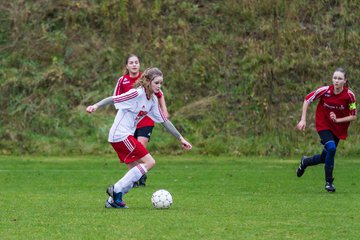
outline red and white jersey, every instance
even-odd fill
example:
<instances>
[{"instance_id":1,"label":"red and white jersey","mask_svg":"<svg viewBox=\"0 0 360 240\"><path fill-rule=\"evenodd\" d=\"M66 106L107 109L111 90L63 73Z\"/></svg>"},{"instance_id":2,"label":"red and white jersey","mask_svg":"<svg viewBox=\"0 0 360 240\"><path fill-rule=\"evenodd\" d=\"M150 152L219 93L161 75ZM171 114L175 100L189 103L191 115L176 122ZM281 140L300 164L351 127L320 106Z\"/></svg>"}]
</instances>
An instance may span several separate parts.
<instances>
[{"instance_id":1,"label":"red and white jersey","mask_svg":"<svg viewBox=\"0 0 360 240\"><path fill-rule=\"evenodd\" d=\"M130 91L128 90L133 89L133 87L136 81L141 77L142 73L140 72L138 76L134 78L130 77L129 73L119 78L115 87L113 95L116 96L124 93ZM154 126L154 121L152 121L152 119L146 116L138 123L137 128L139 128L151 126L151 127ZM155 95L159 98L163 95L161 91Z\"/></svg>"},{"instance_id":2,"label":"red and white jersey","mask_svg":"<svg viewBox=\"0 0 360 240\"><path fill-rule=\"evenodd\" d=\"M117 83L115 87L113 95L116 96L124 93L128 91L133 88L136 81L140 78L142 73L140 72L138 76L134 78L130 77L129 73L121 77L117 80Z\"/></svg>"},{"instance_id":3,"label":"red and white jersey","mask_svg":"<svg viewBox=\"0 0 360 240\"><path fill-rule=\"evenodd\" d=\"M334 112L337 118L342 118L351 115L355 115L357 114L355 94L349 89L346 86L341 93L337 94L334 93L334 86L333 85L327 86L320 87L306 96L306 101L310 103L318 99L319 101L316 111L316 131L327 130L331 130L335 136L341 139L347 139L347 132L350 122L339 123L335 123L331 120L330 116L330 112Z\"/></svg>"},{"instance_id":4,"label":"red and white jersey","mask_svg":"<svg viewBox=\"0 0 360 240\"><path fill-rule=\"evenodd\" d=\"M117 96L113 96L113 100L115 108L118 109L117 114L114 121L109 133L108 142L118 142L122 141L127 138L128 135L133 135L136 129L137 123L142 120L145 116L149 116L152 120L159 123L163 122L167 120L163 114L159 106L157 97L154 95L148 100L145 91L143 87L138 87L140 88L132 89L125 93Z\"/></svg>"}]
</instances>

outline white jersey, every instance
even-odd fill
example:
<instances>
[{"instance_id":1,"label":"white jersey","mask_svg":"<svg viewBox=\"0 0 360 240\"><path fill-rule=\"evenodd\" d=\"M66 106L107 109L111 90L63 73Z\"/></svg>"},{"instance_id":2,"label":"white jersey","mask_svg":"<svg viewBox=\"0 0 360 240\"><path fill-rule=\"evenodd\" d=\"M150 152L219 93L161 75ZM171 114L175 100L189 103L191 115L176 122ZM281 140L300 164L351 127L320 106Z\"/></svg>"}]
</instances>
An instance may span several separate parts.
<instances>
[{"instance_id":1,"label":"white jersey","mask_svg":"<svg viewBox=\"0 0 360 240\"><path fill-rule=\"evenodd\" d=\"M114 121L109 133L108 142L118 142L122 141L135 132L137 123L146 115L150 117L154 122L161 123L167 120L163 114L159 106L157 97L154 94L151 99L147 99L146 93L143 87L138 87L140 88L132 89L127 92L117 96L113 96L113 102L116 109L118 109L117 114Z\"/></svg>"}]
</instances>

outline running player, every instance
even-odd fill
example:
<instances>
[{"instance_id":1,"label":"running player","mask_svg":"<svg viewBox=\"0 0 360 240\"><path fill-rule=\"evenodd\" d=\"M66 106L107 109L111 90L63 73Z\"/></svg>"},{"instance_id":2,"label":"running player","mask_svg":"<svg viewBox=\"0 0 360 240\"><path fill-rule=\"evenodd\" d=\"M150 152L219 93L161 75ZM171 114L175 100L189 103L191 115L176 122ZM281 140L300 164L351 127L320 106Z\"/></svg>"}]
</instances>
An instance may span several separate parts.
<instances>
[{"instance_id":1,"label":"running player","mask_svg":"<svg viewBox=\"0 0 360 240\"><path fill-rule=\"evenodd\" d=\"M356 107L356 101L354 93L347 87L346 73L344 69L338 67L333 74L332 80L333 84L329 86L323 86L312 92L307 95L303 104L301 119L297 125L297 130L304 131L306 127L306 115L308 107L314 100L319 100L316 111L316 129L324 146L322 153L311 157L302 156L297 172L297 176L300 177L304 174L306 167L316 165L321 163L325 164L325 190L329 192L335 192L335 187L333 184L333 179L334 159L338 144L340 139L345 140L347 137L347 131L351 121L355 121L357 112Z\"/></svg>"},{"instance_id":2,"label":"running player","mask_svg":"<svg viewBox=\"0 0 360 240\"><path fill-rule=\"evenodd\" d=\"M163 74L158 68L150 68L145 70L141 77L136 82L135 88L121 95L108 97L93 105L87 107L86 111L90 113L94 112L99 108L113 103L118 110L113 124L110 130L108 140L118 155L120 161L125 163L130 170L117 182L106 190L108 194L114 200L109 203L108 199L105 203L105 207L121 208L128 208L123 200L123 195L129 191L133 186L133 182L137 181L155 165L155 161L144 146L133 136L138 122L147 115L151 117L156 122L160 123L173 135L179 140L185 150L190 150L193 146L187 142L174 126L163 114L159 106L157 97L153 95L159 92L163 81Z\"/></svg>"}]
</instances>

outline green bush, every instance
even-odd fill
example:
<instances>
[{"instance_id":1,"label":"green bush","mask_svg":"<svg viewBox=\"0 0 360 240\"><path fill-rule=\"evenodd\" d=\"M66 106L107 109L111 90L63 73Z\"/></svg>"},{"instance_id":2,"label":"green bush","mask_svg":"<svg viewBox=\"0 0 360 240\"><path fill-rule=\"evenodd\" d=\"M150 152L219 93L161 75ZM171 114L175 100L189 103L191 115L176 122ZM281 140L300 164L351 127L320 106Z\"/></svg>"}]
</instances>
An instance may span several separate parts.
<instances>
[{"instance_id":1,"label":"green bush","mask_svg":"<svg viewBox=\"0 0 360 240\"><path fill-rule=\"evenodd\" d=\"M38 1L0 2L1 15L0 24L0 138L0 152L5 154L14 153L101 153L109 151L106 137L115 113L111 108L100 111L90 117L84 113L85 106L112 94L116 79L121 75L125 57L129 53L135 53L141 57L143 69L150 66L158 66L165 74L164 90L172 121L194 143L194 151L204 154L218 155L224 152L236 155L297 155L304 151L318 151L318 147L309 146L318 138L311 124L304 142L304 136L293 130L300 116L302 102L306 93L321 85L331 84L331 74L335 68L341 66L348 70L350 83L355 92L359 89L360 68L358 58L359 47L360 5L354 1L315 1L303 0L289 3L283 0L262 1L258 0L232 1L179 1L169 0L137 1L117 0L95 1L56 1ZM152 151L180 152L177 143L157 126L154 134L158 133L149 146ZM357 154L356 146L360 139L351 136L351 143L344 143L344 153ZM358 132L358 123L353 123L350 129L351 133ZM308 121L312 124L314 108L309 113Z\"/></svg>"}]
</instances>

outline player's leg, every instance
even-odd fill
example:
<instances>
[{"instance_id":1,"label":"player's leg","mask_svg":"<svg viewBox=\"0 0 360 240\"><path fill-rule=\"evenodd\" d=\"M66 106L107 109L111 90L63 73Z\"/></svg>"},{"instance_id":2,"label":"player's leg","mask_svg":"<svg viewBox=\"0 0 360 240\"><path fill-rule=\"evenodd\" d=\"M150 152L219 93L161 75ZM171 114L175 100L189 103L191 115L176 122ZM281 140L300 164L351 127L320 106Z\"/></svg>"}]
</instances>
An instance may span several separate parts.
<instances>
[{"instance_id":1,"label":"player's leg","mask_svg":"<svg viewBox=\"0 0 360 240\"><path fill-rule=\"evenodd\" d=\"M145 126L147 127L143 127L136 129L134 136L142 145L146 148L149 141L154 127L152 126ZM142 186L146 186L147 175L145 173L139 180L137 183L137 185ZM134 185L136 185L135 182Z\"/></svg>"},{"instance_id":2,"label":"player's leg","mask_svg":"<svg viewBox=\"0 0 360 240\"><path fill-rule=\"evenodd\" d=\"M325 175L325 189L330 192L335 192L335 187L333 184L334 177L333 179L334 160L335 156L338 143L339 143L339 139L330 131L328 130L324 130L326 131L320 131L319 134L326 150L326 154L324 163L325 163L324 169Z\"/></svg>"},{"instance_id":3,"label":"player's leg","mask_svg":"<svg viewBox=\"0 0 360 240\"><path fill-rule=\"evenodd\" d=\"M140 186L146 187L144 186L146 186L147 174L145 174L139 179L138 184ZM137 137L138 141L146 147L148 142L149 142L149 138L143 137L138 137L138 139Z\"/></svg>"},{"instance_id":4,"label":"player's leg","mask_svg":"<svg viewBox=\"0 0 360 240\"><path fill-rule=\"evenodd\" d=\"M304 156L301 158L300 163L297 170L297 176L300 177L304 174L306 168L309 166L317 165L325 162L325 158L327 153L325 146L321 154L318 154L310 157Z\"/></svg>"},{"instance_id":5,"label":"player's leg","mask_svg":"<svg viewBox=\"0 0 360 240\"><path fill-rule=\"evenodd\" d=\"M326 148L328 149L328 153L325 159L325 168L324 166L325 174L325 189L329 192L335 192L335 187L333 184L334 179L333 175L334 165L334 159L336 152L338 140L335 139L335 141L331 141L326 144Z\"/></svg>"},{"instance_id":6,"label":"player's leg","mask_svg":"<svg viewBox=\"0 0 360 240\"><path fill-rule=\"evenodd\" d=\"M321 139L321 142L324 146L322 153L310 157L304 156L302 157L299 165L297 171L297 176L300 177L304 174L305 170L308 166L312 166L325 163L325 167L329 168L328 173L330 173L330 168L332 173L332 171L334 163L334 158L336 150L336 147L339 141L339 139L334 136L331 131L326 130L324 131L319 131L319 135ZM332 144L326 147L326 143L330 141L334 141L332 142L335 143L335 150ZM330 149L330 153L329 151L328 149Z\"/></svg>"},{"instance_id":7,"label":"player's leg","mask_svg":"<svg viewBox=\"0 0 360 240\"><path fill-rule=\"evenodd\" d=\"M155 165L155 161L151 155L147 153L147 155L140 159L142 163L137 164L136 166L132 168L117 182L112 186L109 187L107 192L111 196L112 196L114 201L116 205L119 205L124 204L123 201L122 197L127 193L133 188L133 183L137 181L145 174Z\"/></svg>"},{"instance_id":8,"label":"player's leg","mask_svg":"<svg viewBox=\"0 0 360 240\"><path fill-rule=\"evenodd\" d=\"M127 206L122 199L123 195L129 191L133 187L133 183L139 180L141 177L143 175L155 165L155 161L143 145L132 136L130 136L122 142L116 143L111 143L113 147L117 153L121 161L126 163L130 168L121 179L112 186L107 189L107 194L113 198L114 204L109 204L114 207L123 208ZM109 202L107 200L106 204Z\"/></svg>"},{"instance_id":9,"label":"player's leg","mask_svg":"<svg viewBox=\"0 0 360 240\"><path fill-rule=\"evenodd\" d=\"M151 155L149 154L148 154L141 158L139 162L141 162L134 167L129 170L118 182L114 184L114 191L116 192L120 192L127 193L133 186L133 182L137 181L145 174L155 165L155 161Z\"/></svg>"}]
</instances>

